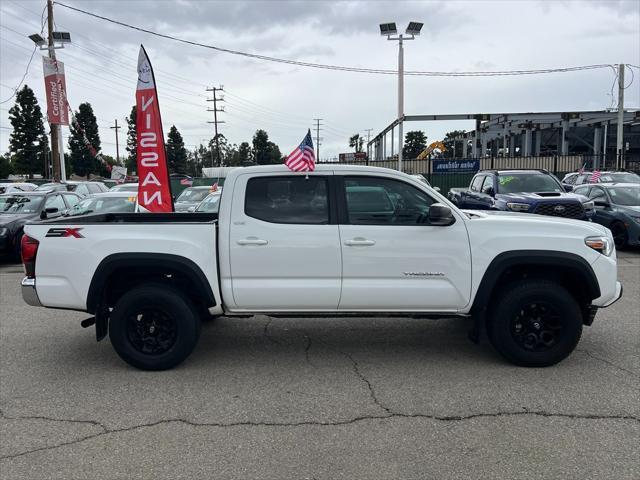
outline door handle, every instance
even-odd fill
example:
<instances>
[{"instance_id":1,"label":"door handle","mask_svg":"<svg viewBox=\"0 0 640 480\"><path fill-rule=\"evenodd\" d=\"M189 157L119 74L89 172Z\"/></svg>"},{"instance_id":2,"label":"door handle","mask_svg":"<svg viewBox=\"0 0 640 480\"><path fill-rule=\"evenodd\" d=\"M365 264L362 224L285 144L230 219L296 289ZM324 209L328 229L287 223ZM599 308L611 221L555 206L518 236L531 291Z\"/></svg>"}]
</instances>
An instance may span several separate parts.
<instances>
[{"instance_id":1,"label":"door handle","mask_svg":"<svg viewBox=\"0 0 640 480\"><path fill-rule=\"evenodd\" d=\"M256 237L246 237L248 238L237 240L237 244L242 246L249 245L254 245L258 246L267 245L269 241L262 239L260 239Z\"/></svg>"},{"instance_id":2,"label":"door handle","mask_svg":"<svg viewBox=\"0 0 640 480\"><path fill-rule=\"evenodd\" d=\"M371 246L375 245L376 242L373 240L369 240L361 237L357 237L351 240L347 240L343 243L347 246Z\"/></svg>"}]
</instances>

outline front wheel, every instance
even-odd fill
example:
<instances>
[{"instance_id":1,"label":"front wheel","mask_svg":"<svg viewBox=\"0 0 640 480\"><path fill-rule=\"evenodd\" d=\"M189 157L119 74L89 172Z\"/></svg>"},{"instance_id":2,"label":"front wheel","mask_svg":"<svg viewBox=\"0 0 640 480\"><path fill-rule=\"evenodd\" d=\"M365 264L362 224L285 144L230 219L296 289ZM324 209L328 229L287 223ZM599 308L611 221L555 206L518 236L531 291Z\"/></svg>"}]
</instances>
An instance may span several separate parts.
<instances>
[{"instance_id":1,"label":"front wheel","mask_svg":"<svg viewBox=\"0 0 640 480\"><path fill-rule=\"evenodd\" d=\"M180 292L172 288L154 284L147 284L132 289L119 299L110 315L109 334L112 345L120 357L130 365L145 370L166 370L178 365L188 357L196 346L200 331L200 319L195 308L190 300Z\"/></svg>"},{"instance_id":2,"label":"front wheel","mask_svg":"<svg viewBox=\"0 0 640 480\"><path fill-rule=\"evenodd\" d=\"M497 303L490 313L488 328L489 339L494 347L501 355L514 364L527 367L544 367L554 365L570 355L577 345L582 333L582 317L580 307L569 291L557 283L544 280L530 279L518 282L499 292L496 297Z\"/></svg>"},{"instance_id":3,"label":"front wheel","mask_svg":"<svg viewBox=\"0 0 640 480\"><path fill-rule=\"evenodd\" d=\"M619 222L615 222L611 227L611 230L615 245L617 249L623 249L627 246L628 242L628 233L625 225Z\"/></svg>"}]
</instances>

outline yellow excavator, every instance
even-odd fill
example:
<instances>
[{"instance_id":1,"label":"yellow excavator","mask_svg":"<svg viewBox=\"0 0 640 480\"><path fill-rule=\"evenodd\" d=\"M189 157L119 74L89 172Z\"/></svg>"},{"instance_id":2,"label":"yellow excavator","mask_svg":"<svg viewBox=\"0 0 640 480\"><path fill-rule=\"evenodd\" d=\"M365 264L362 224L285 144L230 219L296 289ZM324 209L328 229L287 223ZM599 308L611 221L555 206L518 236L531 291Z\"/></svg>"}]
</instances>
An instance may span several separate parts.
<instances>
[{"instance_id":1,"label":"yellow excavator","mask_svg":"<svg viewBox=\"0 0 640 480\"><path fill-rule=\"evenodd\" d=\"M439 141L435 141L425 148L417 157L418 160L423 160L431 156L434 151L438 151L442 153L448 150L443 143Z\"/></svg>"}]
</instances>

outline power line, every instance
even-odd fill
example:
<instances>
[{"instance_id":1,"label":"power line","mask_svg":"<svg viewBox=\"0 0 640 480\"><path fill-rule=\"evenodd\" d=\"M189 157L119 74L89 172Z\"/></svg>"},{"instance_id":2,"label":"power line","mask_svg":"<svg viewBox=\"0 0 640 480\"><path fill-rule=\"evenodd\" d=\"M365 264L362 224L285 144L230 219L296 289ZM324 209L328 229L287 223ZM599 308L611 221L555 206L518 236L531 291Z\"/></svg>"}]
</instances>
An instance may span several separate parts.
<instances>
[{"instance_id":1,"label":"power line","mask_svg":"<svg viewBox=\"0 0 640 480\"><path fill-rule=\"evenodd\" d=\"M397 75L397 70L366 68L305 62L244 52L188 40L171 35L159 33L145 28L133 25L58 2L53 2L63 7L111 23L148 34L186 44L210 49L224 53L247 57L253 59L306 67L331 70L374 74ZM597 64L591 65L556 68L525 70L483 71L474 72L470 71L451 72L437 71L405 71L404 75L427 76L456 77L503 76L530 75L552 73L560 73L609 68L610 64Z\"/></svg>"}]
</instances>

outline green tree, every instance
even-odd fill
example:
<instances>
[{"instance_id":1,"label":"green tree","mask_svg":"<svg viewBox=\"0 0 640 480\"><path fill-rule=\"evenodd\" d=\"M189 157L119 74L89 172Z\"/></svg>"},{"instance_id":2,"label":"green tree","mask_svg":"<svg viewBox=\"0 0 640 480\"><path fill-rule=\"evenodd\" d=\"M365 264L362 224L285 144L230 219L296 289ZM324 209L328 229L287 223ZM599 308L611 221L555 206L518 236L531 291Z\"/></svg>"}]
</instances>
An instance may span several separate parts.
<instances>
[{"instance_id":1,"label":"green tree","mask_svg":"<svg viewBox=\"0 0 640 480\"><path fill-rule=\"evenodd\" d=\"M276 164L283 163L283 160L281 152L278 146L274 143L270 141L268 143L268 152L269 160L270 164Z\"/></svg>"},{"instance_id":2,"label":"green tree","mask_svg":"<svg viewBox=\"0 0 640 480\"><path fill-rule=\"evenodd\" d=\"M266 131L260 129L255 132L252 142L253 146L253 156L256 163L260 165L270 164L269 145L269 140L268 135Z\"/></svg>"},{"instance_id":3,"label":"green tree","mask_svg":"<svg viewBox=\"0 0 640 480\"><path fill-rule=\"evenodd\" d=\"M238 148L238 165L242 165L243 163L251 161L252 157L251 148L248 142L242 142Z\"/></svg>"},{"instance_id":4,"label":"green tree","mask_svg":"<svg viewBox=\"0 0 640 480\"><path fill-rule=\"evenodd\" d=\"M8 151L2 156L0 158L0 179L6 178L13 173L13 167L11 159L11 155Z\"/></svg>"},{"instance_id":5,"label":"green tree","mask_svg":"<svg viewBox=\"0 0 640 480\"><path fill-rule=\"evenodd\" d=\"M445 146L447 150L442 155L446 158L462 158L462 145L460 141L456 142L453 140L457 137L463 137L461 136L467 132L464 130L455 130L446 133L444 138L442 142Z\"/></svg>"},{"instance_id":6,"label":"green tree","mask_svg":"<svg viewBox=\"0 0 640 480\"><path fill-rule=\"evenodd\" d=\"M133 105L129 116L126 121L128 126L127 133L127 140L126 151L129 153L125 161L125 165L130 175L137 171L137 151L136 112L136 106Z\"/></svg>"},{"instance_id":7,"label":"green tree","mask_svg":"<svg viewBox=\"0 0 640 480\"><path fill-rule=\"evenodd\" d=\"M71 163L74 173L83 177L93 174L101 176L108 176L108 171L104 166L101 161L96 158L94 153L99 153L101 148L101 144L97 122L90 103L86 102L79 105L79 108L75 115L79 128L73 125L70 126L71 135L69 139L69 148L71 156ZM95 151L93 153L84 142L83 130L87 139Z\"/></svg>"},{"instance_id":8,"label":"green tree","mask_svg":"<svg viewBox=\"0 0 640 480\"><path fill-rule=\"evenodd\" d=\"M363 147L364 139L359 134L355 134L349 138L349 147L354 148L356 153L361 152Z\"/></svg>"},{"instance_id":9,"label":"green tree","mask_svg":"<svg viewBox=\"0 0 640 480\"><path fill-rule=\"evenodd\" d=\"M408 131L405 136L403 151L403 158L408 160L417 158L418 155L426 148L427 144L427 136L421 131Z\"/></svg>"},{"instance_id":10,"label":"green tree","mask_svg":"<svg viewBox=\"0 0 640 480\"><path fill-rule=\"evenodd\" d=\"M170 173L187 174L187 152L185 148L183 139L176 127L172 125L169 132L166 147L168 169Z\"/></svg>"},{"instance_id":11,"label":"green tree","mask_svg":"<svg viewBox=\"0 0 640 480\"><path fill-rule=\"evenodd\" d=\"M46 175L46 160L49 150L47 137L45 133L42 112L33 92L26 84L17 94L15 104L9 111L9 119L13 129L10 135L9 148L15 173L26 174L31 178L36 174Z\"/></svg>"}]
</instances>

